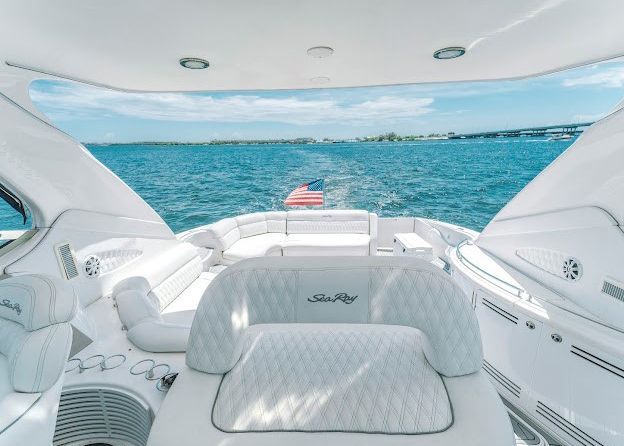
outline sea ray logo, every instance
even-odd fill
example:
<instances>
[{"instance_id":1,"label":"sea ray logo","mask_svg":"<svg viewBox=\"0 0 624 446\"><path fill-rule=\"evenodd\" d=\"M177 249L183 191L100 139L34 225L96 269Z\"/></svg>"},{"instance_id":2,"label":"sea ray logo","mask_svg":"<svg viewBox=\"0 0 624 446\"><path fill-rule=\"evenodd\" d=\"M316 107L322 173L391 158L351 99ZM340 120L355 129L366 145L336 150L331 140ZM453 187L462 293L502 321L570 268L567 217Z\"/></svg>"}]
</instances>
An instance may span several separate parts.
<instances>
[{"instance_id":1,"label":"sea ray logo","mask_svg":"<svg viewBox=\"0 0 624 446\"><path fill-rule=\"evenodd\" d=\"M3 306L11 310L12 310L16 311L18 315L21 315L22 310L20 304L18 303L13 303L8 299L4 299L0 301L0 306Z\"/></svg>"},{"instance_id":2,"label":"sea ray logo","mask_svg":"<svg viewBox=\"0 0 624 446\"><path fill-rule=\"evenodd\" d=\"M332 302L341 301L346 304L351 304L357 299L358 295L351 296L346 293L342 292L343 293L337 293L333 296L329 296L324 294L316 294L311 297L309 297L306 299L310 302Z\"/></svg>"}]
</instances>

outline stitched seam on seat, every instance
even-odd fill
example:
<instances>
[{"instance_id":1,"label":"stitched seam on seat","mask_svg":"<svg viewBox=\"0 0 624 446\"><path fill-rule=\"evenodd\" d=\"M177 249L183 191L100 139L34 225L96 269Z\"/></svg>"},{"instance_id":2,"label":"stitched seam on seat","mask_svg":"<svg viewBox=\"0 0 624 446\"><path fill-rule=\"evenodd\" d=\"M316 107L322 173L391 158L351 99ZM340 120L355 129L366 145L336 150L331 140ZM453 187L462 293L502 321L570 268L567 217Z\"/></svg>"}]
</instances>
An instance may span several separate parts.
<instances>
[{"instance_id":1,"label":"stitched seam on seat","mask_svg":"<svg viewBox=\"0 0 624 446\"><path fill-rule=\"evenodd\" d=\"M351 433L380 435L390 435L394 436L399 435L407 436L422 435L427 435L445 432L453 426L455 421L454 408L451 400L448 395L448 390L445 377L438 374L440 381L441 381L449 408L450 422L445 428L433 431L413 432L409 433L376 431L342 430L325 430L321 429L317 430L295 429L251 430L229 430L221 428L215 421L215 409L220 396L225 378L231 371L222 375L211 409L210 421L214 428L221 432L230 434L247 433L271 433L282 432L305 433Z\"/></svg>"}]
</instances>

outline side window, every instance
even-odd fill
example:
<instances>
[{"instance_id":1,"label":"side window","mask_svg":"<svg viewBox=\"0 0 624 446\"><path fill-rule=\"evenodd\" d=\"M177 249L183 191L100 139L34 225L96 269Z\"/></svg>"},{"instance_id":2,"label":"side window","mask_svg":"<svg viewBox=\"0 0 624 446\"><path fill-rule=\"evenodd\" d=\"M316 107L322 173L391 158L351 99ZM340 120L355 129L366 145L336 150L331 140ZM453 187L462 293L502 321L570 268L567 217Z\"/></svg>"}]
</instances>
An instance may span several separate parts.
<instances>
[{"instance_id":1,"label":"side window","mask_svg":"<svg viewBox=\"0 0 624 446\"><path fill-rule=\"evenodd\" d=\"M0 184L0 248L6 245L12 241L18 238L26 231L32 229L32 221L29 212L21 200L7 188Z\"/></svg>"}]
</instances>

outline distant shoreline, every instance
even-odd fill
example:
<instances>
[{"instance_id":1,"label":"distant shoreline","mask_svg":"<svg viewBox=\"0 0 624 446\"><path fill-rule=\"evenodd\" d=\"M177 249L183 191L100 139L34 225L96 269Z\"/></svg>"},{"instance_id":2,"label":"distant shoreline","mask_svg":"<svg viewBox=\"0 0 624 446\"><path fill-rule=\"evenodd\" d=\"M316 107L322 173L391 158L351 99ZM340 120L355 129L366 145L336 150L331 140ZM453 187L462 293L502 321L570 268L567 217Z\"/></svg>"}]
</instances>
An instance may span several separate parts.
<instances>
[{"instance_id":1,"label":"distant shoreline","mask_svg":"<svg viewBox=\"0 0 624 446\"><path fill-rule=\"evenodd\" d=\"M582 133L584 128L594 124L590 123L579 123L507 130L491 131L467 134L458 134L451 132L444 134L432 133L428 135L410 135L402 136L392 132L374 136L360 137L344 139L336 138L327 138L319 139L307 137L276 139L265 139L249 140L243 139L215 140L199 142L141 141L122 143L88 142L83 144L98 146L135 145L186 145L195 146L218 145L260 145L291 144L295 145L306 144L329 144L383 142L400 142L423 141L457 139L510 138L525 137L539 137L544 136L548 137L561 138L565 136L572 138Z\"/></svg>"}]
</instances>

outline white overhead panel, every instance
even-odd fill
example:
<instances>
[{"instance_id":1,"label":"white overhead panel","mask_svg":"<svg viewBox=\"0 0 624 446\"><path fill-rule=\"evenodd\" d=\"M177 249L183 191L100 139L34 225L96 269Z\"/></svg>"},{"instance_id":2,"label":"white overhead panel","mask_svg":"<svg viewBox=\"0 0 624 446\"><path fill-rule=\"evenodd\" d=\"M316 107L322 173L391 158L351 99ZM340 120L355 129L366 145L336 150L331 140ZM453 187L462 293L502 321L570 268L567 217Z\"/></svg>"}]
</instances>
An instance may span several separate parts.
<instances>
[{"instance_id":1,"label":"white overhead panel","mask_svg":"<svg viewBox=\"0 0 624 446\"><path fill-rule=\"evenodd\" d=\"M165 91L283 89L358 86L512 78L529 76L624 55L623 1L615 0L476 0L469 2L455 0L419 1L414 0L306 1L279 0L181 1L160 0L58 1L0 0L0 60L5 63L59 76L126 90Z\"/></svg>"}]
</instances>

